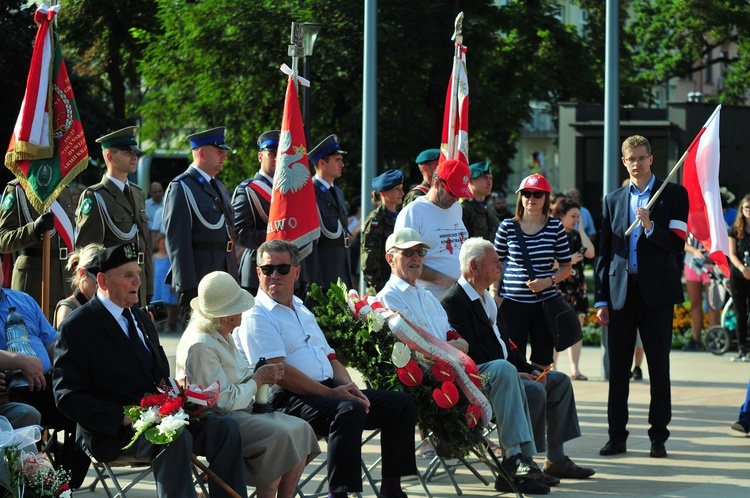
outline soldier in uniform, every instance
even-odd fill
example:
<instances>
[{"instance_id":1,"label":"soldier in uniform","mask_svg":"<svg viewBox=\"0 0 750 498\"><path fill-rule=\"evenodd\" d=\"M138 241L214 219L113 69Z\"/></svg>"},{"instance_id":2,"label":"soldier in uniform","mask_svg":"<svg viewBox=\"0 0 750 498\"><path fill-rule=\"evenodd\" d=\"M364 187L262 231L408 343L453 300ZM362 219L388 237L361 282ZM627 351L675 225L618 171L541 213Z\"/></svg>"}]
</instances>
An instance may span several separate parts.
<instances>
[{"instance_id":1,"label":"soldier in uniform","mask_svg":"<svg viewBox=\"0 0 750 498\"><path fill-rule=\"evenodd\" d=\"M493 243L499 224L499 220L488 206L485 200L492 190L493 179L489 162L485 161L469 165L470 172L469 187L473 197L460 199L463 212L462 218L470 237L481 237Z\"/></svg>"},{"instance_id":2,"label":"soldier in uniform","mask_svg":"<svg viewBox=\"0 0 750 498\"><path fill-rule=\"evenodd\" d=\"M21 291L32 296L37 303L41 303L42 261L42 240L45 232L51 230L49 302L51 310L58 301L65 298L69 293L68 279L70 275L65 269L69 252L64 242L53 228L54 216L51 211L41 215L31 206L22 187L17 180L12 180L7 185L3 194L0 215L0 253L16 253L11 282L11 289ZM74 209L71 190L66 186L56 200L68 215L71 226L75 226Z\"/></svg>"},{"instance_id":3,"label":"soldier in uniform","mask_svg":"<svg viewBox=\"0 0 750 498\"><path fill-rule=\"evenodd\" d=\"M423 182L409 190L406 194L403 200L403 206L405 206L417 198L426 194L431 187L433 175L439 162L440 153L440 149L428 149L421 152L415 160L421 173L423 178Z\"/></svg>"},{"instance_id":4,"label":"soldier in uniform","mask_svg":"<svg viewBox=\"0 0 750 498\"><path fill-rule=\"evenodd\" d=\"M239 284L253 295L257 294L259 284L257 272L256 249L266 240L268 219L274 175L276 166L276 155L280 134L280 130L270 130L260 135L257 141L259 147L258 158L261 167L254 177L243 181L235 190L232 199L232 207L235 213L234 219L237 239L238 243L246 248L239 263Z\"/></svg>"},{"instance_id":5,"label":"soldier in uniform","mask_svg":"<svg viewBox=\"0 0 750 498\"><path fill-rule=\"evenodd\" d=\"M403 174L398 170L389 170L372 180L373 196L373 201L379 200L378 207L372 211L363 224L361 235L361 267L367 287L367 294L375 296L384 286L390 277L391 269L385 258L386 251L385 247L386 239L393 233L398 210L404 196L403 187Z\"/></svg>"},{"instance_id":6,"label":"soldier in uniform","mask_svg":"<svg viewBox=\"0 0 750 498\"><path fill-rule=\"evenodd\" d=\"M237 279L238 271L234 245L234 217L229 193L225 185L215 177L223 168L229 146L225 144L226 127L222 126L191 135L187 139L192 150L193 162L187 170L172 180L165 193L163 218L166 235L166 246L172 266L166 278L178 294L178 304L182 310L183 324L187 321L190 311L190 300L197 296L198 283L207 274L213 271L225 271Z\"/></svg>"},{"instance_id":7,"label":"soldier in uniform","mask_svg":"<svg viewBox=\"0 0 750 498\"><path fill-rule=\"evenodd\" d=\"M331 282L337 282L338 278L342 279L349 289L352 285L350 271L350 257L348 248L350 237L348 230L348 216L342 191L332 183L341 176L344 165L343 155L348 152L341 150L336 135L330 135L309 152L309 158L316 171L314 178L314 186L320 221L321 236L313 245L312 253L305 260L310 282L316 283L327 289Z\"/></svg>"},{"instance_id":8,"label":"soldier in uniform","mask_svg":"<svg viewBox=\"0 0 750 498\"><path fill-rule=\"evenodd\" d=\"M138 147L135 136L138 128L131 126L98 138L96 142L101 144L106 171L102 181L86 189L81 197L77 213L76 225L78 232L76 240L76 248L81 249L91 243L99 243L109 248L132 242L138 249L137 261L141 269L142 284L139 289L139 302L141 306L148 304L154 292L152 252L148 228L148 217L145 206L146 197L143 191L134 183L128 181L128 175L135 172L137 165L137 158L141 151Z\"/></svg>"}]
</instances>

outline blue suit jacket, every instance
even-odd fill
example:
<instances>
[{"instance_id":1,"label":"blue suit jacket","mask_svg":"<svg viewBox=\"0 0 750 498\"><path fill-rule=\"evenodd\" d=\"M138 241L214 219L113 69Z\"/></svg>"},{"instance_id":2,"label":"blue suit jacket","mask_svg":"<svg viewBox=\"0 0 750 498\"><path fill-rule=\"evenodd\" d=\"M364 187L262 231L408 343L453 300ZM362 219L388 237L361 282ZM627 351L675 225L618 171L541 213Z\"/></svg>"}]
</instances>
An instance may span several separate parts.
<instances>
[{"instance_id":1,"label":"blue suit jacket","mask_svg":"<svg viewBox=\"0 0 750 498\"><path fill-rule=\"evenodd\" d=\"M669 306L683 302L684 298L681 282L681 260L680 255L684 250L685 235L687 228L688 202L687 191L680 185L669 182L650 211L650 219L655 223L651 237L639 236L637 246L637 262L639 274L639 285L642 297L650 306ZM628 283L628 237L624 234L629 226L629 186L625 186L605 196L600 238L599 259L596 266L595 285L595 302L608 302L610 309L619 310L623 308L626 300ZM656 179L651 195L659 189L663 182Z\"/></svg>"}]
</instances>

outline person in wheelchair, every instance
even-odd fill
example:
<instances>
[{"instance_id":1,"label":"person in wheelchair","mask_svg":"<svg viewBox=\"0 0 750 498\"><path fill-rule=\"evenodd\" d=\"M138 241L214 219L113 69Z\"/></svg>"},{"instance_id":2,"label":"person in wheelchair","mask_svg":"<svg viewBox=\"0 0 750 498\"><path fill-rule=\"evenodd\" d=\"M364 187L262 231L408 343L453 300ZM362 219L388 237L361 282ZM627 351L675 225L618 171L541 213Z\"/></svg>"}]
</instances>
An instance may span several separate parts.
<instances>
[{"instance_id":1,"label":"person in wheelchair","mask_svg":"<svg viewBox=\"0 0 750 498\"><path fill-rule=\"evenodd\" d=\"M524 493L544 494L550 491L547 483L556 484L559 480L546 478L532 457L536 451L531 418L523 385L514 365L502 359L477 364L482 375L489 378L490 400L498 427L499 442L504 451L503 467L514 480L518 490ZM415 284L421 274L424 254L429 246L423 242L419 233L411 228L401 228L390 235L386 242L386 259L390 265L392 274L385 286L376 297L385 307L401 313L409 320L436 337L471 355L471 346L463 337L459 336L449 322L448 316L438 300L428 291ZM505 480L499 476L496 480L495 487L498 491L512 491Z\"/></svg>"}]
</instances>

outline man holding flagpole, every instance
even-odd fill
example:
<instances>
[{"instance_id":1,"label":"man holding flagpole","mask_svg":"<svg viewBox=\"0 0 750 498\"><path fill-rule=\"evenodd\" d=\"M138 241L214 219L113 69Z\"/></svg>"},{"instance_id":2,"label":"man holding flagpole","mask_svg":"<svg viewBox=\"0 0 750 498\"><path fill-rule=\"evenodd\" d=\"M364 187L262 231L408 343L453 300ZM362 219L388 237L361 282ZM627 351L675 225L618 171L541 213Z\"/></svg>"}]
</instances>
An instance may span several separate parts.
<instances>
[{"instance_id":1,"label":"man holding flagpole","mask_svg":"<svg viewBox=\"0 0 750 498\"><path fill-rule=\"evenodd\" d=\"M651 443L650 456L656 458L667 457L665 443L670 434L667 427L671 419L671 405L669 359L672 336L673 306L684 301L678 257L684 249L687 228L688 198L686 189L679 185L659 180L650 172L653 159L648 139L637 135L627 138L622 145L622 161L630 176L631 183L605 196L599 255L595 277L595 305L600 323L609 327L610 376L608 406L609 441L600 451L600 455L607 456L626 452L630 366L635 348L636 332L640 332L649 367L651 398L648 420L651 426L648 432ZM628 235L628 227L635 222L635 229ZM646 204L658 195L649 210ZM657 192L663 184L661 195Z\"/></svg>"}]
</instances>

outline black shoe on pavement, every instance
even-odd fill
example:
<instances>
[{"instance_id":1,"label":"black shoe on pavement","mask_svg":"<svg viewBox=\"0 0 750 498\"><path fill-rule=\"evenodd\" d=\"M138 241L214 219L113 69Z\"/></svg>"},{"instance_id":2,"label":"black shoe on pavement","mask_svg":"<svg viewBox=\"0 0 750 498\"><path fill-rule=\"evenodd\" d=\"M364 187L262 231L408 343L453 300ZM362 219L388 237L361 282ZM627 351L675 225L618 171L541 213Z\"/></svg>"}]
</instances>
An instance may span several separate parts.
<instances>
[{"instance_id":1,"label":"black shoe on pavement","mask_svg":"<svg viewBox=\"0 0 750 498\"><path fill-rule=\"evenodd\" d=\"M703 344L699 341L697 341L693 338L691 338L689 342L683 346L682 350L685 351L691 351L695 352L700 351L700 352L705 351L705 348Z\"/></svg>"},{"instance_id":2,"label":"black shoe on pavement","mask_svg":"<svg viewBox=\"0 0 750 498\"><path fill-rule=\"evenodd\" d=\"M532 495L541 494L548 494L550 491L550 487L537 480L529 479L514 479L514 483L519 492ZM510 485L505 480L503 477L499 476L496 478L495 487L496 491L503 493L512 493L514 492Z\"/></svg>"},{"instance_id":3,"label":"black shoe on pavement","mask_svg":"<svg viewBox=\"0 0 750 498\"><path fill-rule=\"evenodd\" d=\"M637 366L633 368L632 375L632 379L635 380L641 380L643 379L643 375L641 367Z\"/></svg>"},{"instance_id":4,"label":"black shoe on pavement","mask_svg":"<svg viewBox=\"0 0 750 498\"><path fill-rule=\"evenodd\" d=\"M585 479L595 474L595 470L592 468L581 467L574 463L569 457L566 456L562 461L555 463L545 460L543 467L543 473L546 475L550 475L559 478L581 479Z\"/></svg>"},{"instance_id":5,"label":"black shoe on pavement","mask_svg":"<svg viewBox=\"0 0 750 498\"><path fill-rule=\"evenodd\" d=\"M520 453L505 459L501 464L512 478L541 479L542 475L542 472L535 462L529 458L526 458Z\"/></svg>"},{"instance_id":6,"label":"black shoe on pavement","mask_svg":"<svg viewBox=\"0 0 750 498\"><path fill-rule=\"evenodd\" d=\"M651 445L650 457L657 458L663 458L667 457L667 453L664 442L653 441Z\"/></svg>"},{"instance_id":7,"label":"black shoe on pavement","mask_svg":"<svg viewBox=\"0 0 750 498\"><path fill-rule=\"evenodd\" d=\"M600 450L599 454L602 456L610 456L627 452L626 451L626 443L623 441L617 441L611 440L606 443L606 445Z\"/></svg>"},{"instance_id":8,"label":"black shoe on pavement","mask_svg":"<svg viewBox=\"0 0 750 498\"><path fill-rule=\"evenodd\" d=\"M542 477L539 481L543 484L552 487L556 486L560 483L560 479L556 477L546 473L543 471Z\"/></svg>"}]
</instances>

